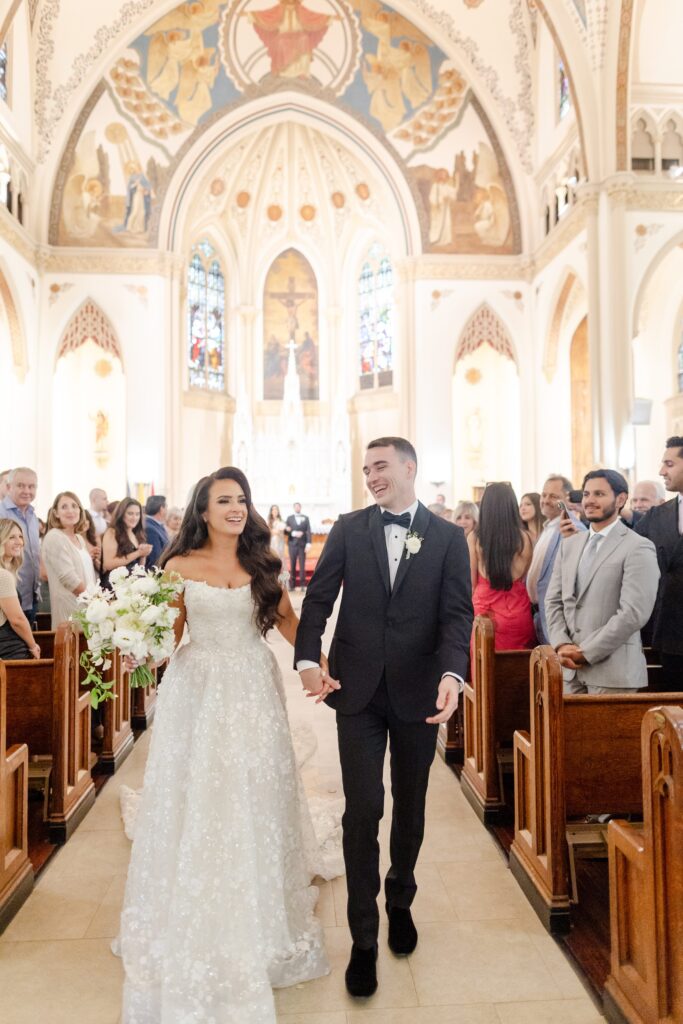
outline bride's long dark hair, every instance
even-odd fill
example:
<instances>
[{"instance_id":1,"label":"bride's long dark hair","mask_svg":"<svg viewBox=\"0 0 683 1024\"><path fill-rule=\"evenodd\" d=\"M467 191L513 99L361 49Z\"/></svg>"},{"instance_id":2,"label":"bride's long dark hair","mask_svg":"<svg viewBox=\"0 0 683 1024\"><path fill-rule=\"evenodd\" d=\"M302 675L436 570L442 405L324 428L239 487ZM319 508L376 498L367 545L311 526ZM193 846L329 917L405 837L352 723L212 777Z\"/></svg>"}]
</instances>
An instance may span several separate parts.
<instances>
[{"instance_id":1,"label":"bride's long dark hair","mask_svg":"<svg viewBox=\"0 0 683 1024\"><path fill-rule=\"evenodd\" d=\"M186 555L205 546L208 539L208 529L204 518L208 505L210 488L215 481L232 480L238 484L246 498L248 513L244 530L238 539L237 554L239 563L251 577L251 591L256 609L256 623L263 637L282 619L277 610L282 596L282 588L277 578L282 568L282 562L270 547L271 535L267 524L253 506L250 486L244 473L236 467L224 467L199 480L184 515L181 526L175 538L165 550L158 564L163 568L171 558Z\"/></svg>"}]
</instances>

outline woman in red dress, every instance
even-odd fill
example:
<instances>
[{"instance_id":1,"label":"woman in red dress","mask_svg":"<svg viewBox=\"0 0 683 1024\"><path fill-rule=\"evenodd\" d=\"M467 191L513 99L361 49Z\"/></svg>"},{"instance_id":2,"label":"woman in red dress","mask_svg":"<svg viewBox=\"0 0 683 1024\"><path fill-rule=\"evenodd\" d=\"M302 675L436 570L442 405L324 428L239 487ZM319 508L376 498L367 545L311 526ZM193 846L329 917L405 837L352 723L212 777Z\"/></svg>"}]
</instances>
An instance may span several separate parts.
<instances>
[{"instance_id":1,"label":"woman in red dress","mask_svg":"<svg viewBox=\"0 0 683 1024\"><path fill-rule=\"evenodd\" d=\"M533 551L532 541L522 522L515 493L509 483L491 483L486 487L481 502L479 522L468 538L475 615L488 614L495 623L495 650L525 649L535 646L536 640L530 603L525 584L525 578L531 562Z\"/></svg>"}]
</instances>

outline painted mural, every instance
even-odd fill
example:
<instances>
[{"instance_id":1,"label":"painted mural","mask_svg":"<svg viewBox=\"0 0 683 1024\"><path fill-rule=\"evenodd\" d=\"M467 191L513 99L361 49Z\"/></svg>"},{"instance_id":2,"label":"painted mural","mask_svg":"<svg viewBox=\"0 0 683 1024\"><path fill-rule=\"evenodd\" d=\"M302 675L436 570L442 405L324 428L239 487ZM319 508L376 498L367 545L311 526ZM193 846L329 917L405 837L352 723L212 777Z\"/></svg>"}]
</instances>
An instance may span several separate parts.
<instances>
[{"instance_id":1,"label":"painted mural","mask_svg":"<svg viewBox=\"0 0 683 1024\"><path fill-rule=\"evenodd\" d=\"M513 252L519 250L514 197L499 147L459 69L427 35L381 0L208 0L181 4L148 28L112 65L94 91L65 152L53 195L50 241L59 245L144 247L155 244L160 207L181 148L200 133L211 120L254 98L293 87L334 103L339 101L388 143L398 155L422 205L423 249L435 252Z\"/></svg>"},{"instance_id":2,"label":"painted mural","mask_svg":"<svg viewBox=\"0 0 683 1024\"><path fill-rule=\"evenodd\" d=\"M293 248L281 254L273 263L266 278L263 308L264 366L263 379L264 399L282 400L290 352L294 356L302 400L318 400L319 393L318 287L314 271L304 256Z\"/></svg>"}]
</instances>

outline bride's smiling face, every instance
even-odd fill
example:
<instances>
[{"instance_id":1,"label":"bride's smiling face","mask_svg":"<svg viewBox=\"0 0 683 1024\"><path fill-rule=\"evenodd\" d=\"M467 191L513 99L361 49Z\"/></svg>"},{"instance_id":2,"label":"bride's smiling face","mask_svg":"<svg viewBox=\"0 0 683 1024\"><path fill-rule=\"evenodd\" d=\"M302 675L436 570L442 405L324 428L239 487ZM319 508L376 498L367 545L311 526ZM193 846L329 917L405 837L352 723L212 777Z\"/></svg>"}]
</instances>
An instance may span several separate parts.
<instances>
[{"instance_id":1,"label":"bride's smiling face","mask_svg":"<svg viewBox=\"0 0 683 1024\"><path fill-rule=\"evenodd\" d=\"M236 481L229 479L214 481L209 491L207 510L204 516L209 532L224 536L238 536L245 530L248 514L248 507L246 498L240 486Z\"/></svg>"}]
</instances>

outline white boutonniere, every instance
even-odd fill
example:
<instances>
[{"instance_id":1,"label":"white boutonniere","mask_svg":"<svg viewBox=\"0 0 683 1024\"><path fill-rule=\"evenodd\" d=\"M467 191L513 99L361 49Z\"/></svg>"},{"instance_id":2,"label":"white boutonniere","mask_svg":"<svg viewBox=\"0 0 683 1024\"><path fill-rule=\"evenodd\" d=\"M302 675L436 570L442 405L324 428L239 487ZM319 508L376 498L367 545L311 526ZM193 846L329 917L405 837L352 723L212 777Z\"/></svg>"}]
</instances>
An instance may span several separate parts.
<instances>
[{"instance_id":1,"label":"white boutonniere","mask_svg":"<svg viewBox=\"0 0 683 1024\"><path fill-rule=\"evenodd\" d=\"M424 538L415 532L411 531L408 531L405 538L406 560L407 560L413 555L419 554Z\"/></svg>"}]
</instances>

